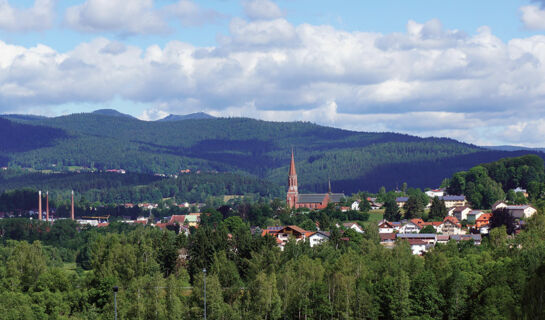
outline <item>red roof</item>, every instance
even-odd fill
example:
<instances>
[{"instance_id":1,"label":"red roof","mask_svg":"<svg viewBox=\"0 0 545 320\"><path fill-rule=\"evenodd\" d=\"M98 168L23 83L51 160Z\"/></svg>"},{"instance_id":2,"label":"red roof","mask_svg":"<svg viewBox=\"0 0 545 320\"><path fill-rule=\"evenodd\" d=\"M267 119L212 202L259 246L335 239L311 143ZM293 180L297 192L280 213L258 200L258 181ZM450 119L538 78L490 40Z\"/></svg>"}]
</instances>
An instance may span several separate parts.
<instances>
[{"instance_id":1,"label":"red roof","mask_svg":"<svg viewBox=\"0 0 545 320\"><path fill-rule=\"evenodd\" d=\"M167 227L168 223L158 223L155 225L161 229L165 229Z\"/></svg>"},{"instance_id":2,"label":"red roof","mask_svg":"<svg viewBox=\"0 0 545 320\"><path fill-rule=\"evenodd\" d=\"M137 223L146 225L148 222L148 220L135 220L134 223Z\"/></svg>"},{"instance_id":3,"label":"red roof","mask_svg":"<svg viewBox=\"0 0 545 320\"><path fill-rule=\"evenodd\" d=\"M107 222L105 223L100 223L96 226L99 227L106 227L110 224Z\"/></svg>"},{"instance_id":4,"label":"red roof","mask_svg":"<svg viewBox=\"0 0 545 320\"><path fill-rule=\"evenodd\" d=\"M448 216L443 220L443 224L444 223L448 221L454 224L459 227L461 227L461 224L460 224L458 219L456 217L452 216Z\"/></svg>"},{"instance_id":5,"label":"red roof","mask_svg":"<svg viewBox=\"0 0 545 320\"><path fill-rule=\"evenodd\" d=\"M172 215L171 218L168 223L170 224L174 224L177 223L181 225L184 223L185 219L185 215Z\"/></svg>"},{"instance_id":6,"label":"red roof","mask_svg":"<svg viewBox=\"0 0 545 320\"><path fill-rule=\"evenodd\" d=\"M422 228L423 224L424 226L424 221L422 219L418 218L414 219L411 219L410 222L411 222L421 228Z\"/></svg>"},{"instance_id":7,"label":"red roof","mask_svg":"<svg viewBox=\"0 0 545 320\"><path fill-rule=\"evenodd\" d=\"M424 241L419 239L406 239L409 243L411 245L425 245L428 243Z\"/></svg>"},{"instance_id":8,"label":"red roof","mask_svg":"<svg viewBox=\"0 0 545 320\"><path fill-rule=\"evenodd\" d=\"M381 241L390 240L395 240L396 238L396 234L394 233L379 233Z\"/></svg>"},{"instance_id":9,"label":"red roof","mask_svg":"<svg viewBox=\"0 0 545 320\"><path fill-rule=\"evenodd\" d=\"M289 176L295 176L296 174L295 164L294 157L294 153L292 149L291 160L289 174Z\"/></svg>"}]
</instances>

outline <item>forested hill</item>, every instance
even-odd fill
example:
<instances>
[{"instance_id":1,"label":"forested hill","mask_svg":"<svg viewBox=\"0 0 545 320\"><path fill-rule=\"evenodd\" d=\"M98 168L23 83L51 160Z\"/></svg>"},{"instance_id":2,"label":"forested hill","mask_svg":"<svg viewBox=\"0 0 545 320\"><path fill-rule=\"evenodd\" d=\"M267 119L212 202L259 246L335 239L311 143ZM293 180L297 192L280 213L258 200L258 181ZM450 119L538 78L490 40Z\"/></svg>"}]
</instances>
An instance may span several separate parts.
<instances>
[{"instance_id":1,"label":"forested hill","mask_svg":"<svg viewBox=\"0 0 545 320\"><path fill-rule=\"evenodd\" d=\"M17 141L34 141L25 144L23 149L5 148L14 138L4 135L0 136L0 160L5 164L42 169L60 168L68 166L81 166L102 169L122 168L130 172L153 173L175 173L182 169L243 173L266 179L277 185L284 185L286 181L291 147L295 149L300 188L303 192L326 191L327 177L331 177L334 191L354 192L360 190L376 191L382 185L391 188L406 182L415 187L433 187L455 172L468 169L480 163L530 153L526 151L513 152L489 150L443 138L425 138L393 133L368 133L351 131L321 126L305 122L269 122L244 118L191 119L177 121L142 121L133 118L92 113L88 114L76 114L53 118L7 118L2 121L12 126L26 126L24 130L18 130ZM44 130L44 140L36 139L36 131Z\"/></svg>"}]
</instances>

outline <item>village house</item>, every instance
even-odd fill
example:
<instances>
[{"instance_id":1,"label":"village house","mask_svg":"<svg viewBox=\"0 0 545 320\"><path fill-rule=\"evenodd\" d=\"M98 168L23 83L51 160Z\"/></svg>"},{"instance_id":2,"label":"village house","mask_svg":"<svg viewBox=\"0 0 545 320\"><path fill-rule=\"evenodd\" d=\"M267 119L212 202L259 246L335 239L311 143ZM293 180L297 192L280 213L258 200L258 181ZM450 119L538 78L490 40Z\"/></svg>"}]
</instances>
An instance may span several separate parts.
<instances>
[{"instance_id":1,"label":"village house","mask_svg":"<svg viewBox=\"0 0 545 320\"><path fill-rule=\"evenodd\" d=\"M394 229L394 225L386 220L381 220L378 225L378 229L379 233L394 233L395 227Z\"/></svg>"},{"instance_id":2,"label":"village house","mask_svg":"<svg viewBox=\"0 0 545 320\"><path fill-rule=\"evenodd\" d=\"M308 237L308 239L310 246L311 247L315 247L313 246L319 245L323 243L328 241L330 237L330 232L318 231L313 233Z\"/></svg>"},{"instance_id":3,"label":"village house","mask_svg":"<svg viewBox=\"0 0 545 320\"><path fill-rule=\"evenodd\" d=\"M358 211L359 209L359 204L360 202L361 201L358 200L354 201L351 205L351 210Z\"/></svg>"},{"instance_id":4,"label":"village house","mask_svg":"<svg viewBox=\"0 0 545 320\"><path fill-rule=\"evenodd\" d=\"M528 194L527 190L520 187L518 187L514 189L514 192L517 193L522 193L527 199L529 195Z\"/></svg>"},{"instance_id":5,"label":"village house","mask_svg":"<svg viewBox=\"0 0 545 320\"><path fill-rule=\"evenodd\" d=\"M467 220L468 216L468 215L472 210L470 207L466 206L458 206L451 208L448 212L449 216L453 216L457 218L459 221L466 220Z\"/></svg>"},{"instance_id":6,"label":"village house","mask_svg":"<svg viewBox=\"0 0 545 320\"><path fill-rule=\"evenodd\" d=\"M420 222L421 219L412 219L406 223L399 229L399 233L403 234L412 233L416 233L420 232L421 228L422 228L419 222Z\"/></svg>"},{"instance_id":7,"label":"village house","mask_svg":"<svg viewBox=\"0 0 545 320\"><path fill-rule=\"evenodd\" d=\"M474 243L474 245L480 245L482 240L482 238L480 234L469 234L465 235L452 235L450 236L450 240L453 240L458 242L463 241L473 241Z\"/></svg>"},{"instance_id":8,"label":"village house","mask_svg":"<svg viewBox=\"0 0 545 320\"><path fill-rule=\"evenodd\" d=\"M467 219L468 223L473 225L476 224L476 220L483 214L484 214L484 212L480 210L471 210L467 215Z\"/></svg>"},{"instance_id":9,"label":"village house","mask_svg":"<svg viewBox=\"0 0 545 320\"><path fill-rule=\"evenodd\" d=\"M418 239L408 239L405 241L408 241L410 245L411 249L413 255L422 255L426 252L427 252L429 247L432 247L425 242L425 241Z\"/></svg>"},{"instance_id":10,"label":"village house","mask_svg":"<svg viewBox=\"0 0 545 320\"><path fill-rule=\"evenodd\" d=\"M439 227L439 231L440 233L449 235L460 234L462 233L461 226L461 225L456 217L452 216L447 216L443 221L443 222Z\"/></svg>"},{"instance_id":11,"label":"village house","mask_svg":"<svg viewBox=\"0 0 545 320\"><path fill-rule=\"evenodd\" d=\"M450 208L458 206L465 206L467 205L467 201L464 195L444 195L446 196L439 197L438 196L439 200L443 200L445 203L446 208Z\"/></svg>"},{"instance_id":12,"label":"village house","mask_svg":"<svg viewBox=\"0 0 545 320\"><path fill-rule=\"evenodd\" d=\"M396 238L401 240L406 239L416 239L421 240L425 242L428 244L434 245L436 241L436 234L428 233L408 234L404 234L398 233L400 234L396 234Z\"/></svg>"},{"instance_id":13,"label":"village house","mask_svg":"<svg viewBox=\"0 0 545 320\"><path fill-rule=\"evenodd\" d=\"M438 189L434 189L426 191L425 193L428 197L433 198L437 196L438 197L443 197L445 194L445 188L440 188Z\"/></svg>"},{"instance_id":14,"label":"village house","mask_svg":"<svg viewBox=\"0 0 545 320\"><path fill-rule=\"evenodd\" d=\"M504 208L508 210L508 211L514 218L523 219L529 218L532 217L536 212L537 214L537 209L529 205L508 205L506 202L502 201L498 201L493 204L492 209L493 211Z\"/></svg>"},{"instance_id":15,"label":"village house","mask_svg":"<svg viewBox=\"0 0 545 320\"><path fill-rule=\"evenodd\" d=\"M351 229L357 232L358 233L364 233L364 231L362 227L358 224L354 222L348 222L341 224L347 229Z\"/></svg>"},{"instance_id":16,"label":"village house","mask_svg":"<svg viewBox=\"0 0 545 320\"><path fill-rule=\"evenodd\" d=\"M395 200L399 208L403 208L407 202L408 201L408 197L397 197L396 200Z\"/></svg>"},{"instance_id":17,"label":"village house","mask_svg":"<svg viewBox=\"0 0 545 320\"><path fill-rule=\"evenodd\" d=\"M381 233L379 234L380 238L380 244L386 247L393 247L395 244L396 238L396 234L394 233Z\"/></svg>"}]
</instances>

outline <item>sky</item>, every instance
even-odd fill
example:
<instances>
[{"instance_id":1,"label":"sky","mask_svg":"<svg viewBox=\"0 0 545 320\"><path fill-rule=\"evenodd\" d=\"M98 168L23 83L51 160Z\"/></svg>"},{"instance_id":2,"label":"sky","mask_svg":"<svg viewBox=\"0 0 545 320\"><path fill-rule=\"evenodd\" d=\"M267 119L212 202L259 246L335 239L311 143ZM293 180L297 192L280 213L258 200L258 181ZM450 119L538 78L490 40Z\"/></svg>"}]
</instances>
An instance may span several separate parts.
<instances>
[{"instance_id":1,"label":"sky","mask_svg":"<svg viewBox=\"0 0 545 320\"><path fill-rule=\"evenodd\" d=\"M392 131L422 136L448 137L480 145L514 145L545 148L545 0L440 0L199 0L0 0L0 113L37 114L51 116L113 108L145 120L154 120L170 114L184 114L203 111L216 116L237 117L241 116L273 121L305 121L358 131Z\"/></svg>"}]
</instances>

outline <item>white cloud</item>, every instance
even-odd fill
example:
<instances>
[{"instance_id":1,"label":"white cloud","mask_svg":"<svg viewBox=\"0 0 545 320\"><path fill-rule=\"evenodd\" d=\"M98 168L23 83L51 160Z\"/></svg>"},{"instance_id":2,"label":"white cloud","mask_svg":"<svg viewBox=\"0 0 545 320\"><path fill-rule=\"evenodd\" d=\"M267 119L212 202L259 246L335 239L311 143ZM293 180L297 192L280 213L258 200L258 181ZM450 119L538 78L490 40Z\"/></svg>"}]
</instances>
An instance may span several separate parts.
<instances>
[{"instance_id":1,"label":"white cloud","mask_svg":"<svg viewBox=\"0 0 545 320\"><path fill-rule=\"evenodd\" d=\"M202 8L193 1L189 0L180 0L176 3L160 7L152 0L87 0L82 4L70 7L66 11L65 18L66 24L77 30L85 32L113 32L123 35L164 33L170 30L168 23L171 19L175 19L184 26L196 26L215 22L224 17L214 10Z\"/></svg>"},{"instance_id":2,"label":"white cloud","mask_svg":"<svg viewBox=\"0 0 545 320\"><path fill-rule=\"evenodd\" d=\"M40 31L51 28L53 24L55 16L54 11L56 0L35 0L34 5L30 8L24 8L24 9L12 7L7 0L0 0L0 29L11 31L20 31L24 32L29 31Z\"/></svg>"},{"instance_id":3,"label":"white cloud","mask_svg":"<svg viewBox=\"0 0 545 320\"><path fill-rule=\"evenodd\" d=\"M406 33L387 34L342 31L329 26L295 25L281 19L248 21L233 19L230 33L215 47L199 47L174 40L161 47L154 45L144 49L100 38L80 45L68 52L59 52L42 45L29 48L0 43L0 107L0 112L14 112L39 105L48 105L107 102L118 98L150 106L148 112L136 111L145 119L153 119L166 114L205 111L218 115L249 116L270 120L304 120L351 129L393 131L423 135L449 136L477 143L527 142L536 145L542 144L542 132L535 129L545 122L545 82L545 36L540 35L503 42L484 26L471 35L454 30L445 30L437 20L424 23L409 22ZM514 130L513 124L528 130Z\"/></svg>"},{"instance_id":4,"label":"white cloud","mask_svg":"<svg viewBox=\"0 0 545 320\"><path fill-rule=\"evenodd\" d=\"M270 0L243 0L242 3L244 10L247 17L253 20L265 20L281 18L284 14L277 4Z\"/></svg>"},{"instance_id":5,"label":"white cloud","mask_svg":"<svg viewBox=\"0 0 545 320\"><path fill-rule=\"evenodd\" d=\"M154 8L153 0L87 0L82 4L70 7L66 10L66 14L65 18L68 25L78 30L86 32L100 32L107 31L118 32L124 34L152 33L163 32L167 30L167 26L158 12Z\"/></svg>"},{"instance_id":6,"label":"white cloud","mask_svg":"<svg viewBox=\"0 0 545 320\"><path fill-rule=\"evenodd\" d=\"M524 25L527 29L534 30L545 30L545 9L541 9L540 7L533 5L527 5L529 6L524 6L520 8L521 14L521 19Z\"/></svg>"}]
</instances>

